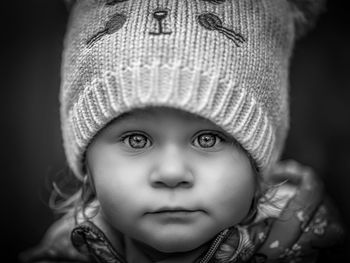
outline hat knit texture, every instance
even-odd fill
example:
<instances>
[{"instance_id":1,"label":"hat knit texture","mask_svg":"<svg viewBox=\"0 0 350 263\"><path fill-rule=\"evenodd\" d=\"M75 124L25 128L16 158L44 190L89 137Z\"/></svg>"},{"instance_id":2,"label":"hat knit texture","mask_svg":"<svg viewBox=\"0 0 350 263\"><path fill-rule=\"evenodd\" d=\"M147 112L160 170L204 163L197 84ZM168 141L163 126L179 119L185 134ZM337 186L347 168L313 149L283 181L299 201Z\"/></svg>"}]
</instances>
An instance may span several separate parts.
<instances>
[{"instance_id":1,"label":"hat knit texture","mask_svg":"<svg viewBox=\"0 0 350 263\"><path fill-rule=\"evenodd\" d=\"M288 74L289 62L296 35L293 10L289 1L284 0L112 0L79 0L74 6L71 12L65 43L62 68L62 80L60 96L61 108L61 119L65 151L68 162L77 177L83 177L83 157L87 147L97 133L113 119L128 111L149 106L165 106L183 110L209 119L235 138L252 157L262 171L268 169L280 156L287 133L289 120L288 91Z\"/></svg>"}]
</instances>

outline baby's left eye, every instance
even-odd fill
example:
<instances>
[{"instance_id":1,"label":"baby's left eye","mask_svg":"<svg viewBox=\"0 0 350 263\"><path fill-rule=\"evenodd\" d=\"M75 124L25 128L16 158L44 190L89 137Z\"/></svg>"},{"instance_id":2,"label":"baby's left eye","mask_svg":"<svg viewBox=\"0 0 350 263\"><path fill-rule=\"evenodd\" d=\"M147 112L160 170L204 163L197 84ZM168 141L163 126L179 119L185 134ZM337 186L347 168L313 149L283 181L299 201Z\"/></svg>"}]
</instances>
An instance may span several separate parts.
<instances>
[{"instance_id":1,"label":"baby's left eye","mask_svg":"<svg viewBox=\"0 0 350 263\"><path fill-rule=\"evenodd\" d=\"M194 146L202 148L210 148L214 147L222 141L222 140L218 135L211 133L203 133L199 135L195 137L195 138L192 142Z\"/></svg>"}]
</instances>

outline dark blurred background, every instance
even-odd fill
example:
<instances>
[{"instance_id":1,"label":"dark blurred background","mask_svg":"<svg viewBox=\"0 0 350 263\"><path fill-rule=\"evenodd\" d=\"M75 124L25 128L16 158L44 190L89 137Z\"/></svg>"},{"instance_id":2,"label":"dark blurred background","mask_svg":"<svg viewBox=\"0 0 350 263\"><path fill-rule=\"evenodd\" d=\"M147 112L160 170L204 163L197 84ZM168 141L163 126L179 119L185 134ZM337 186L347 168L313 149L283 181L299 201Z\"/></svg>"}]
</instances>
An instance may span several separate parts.
<instances>
[{"instance_id":1,"label":"dark blurred background","mask_svg":"<svg viewBox=\"0 0 350 263\"><path fill-rule=\"evenodd\" d=\"M54 219L48 207L48 192L46 186L46 178L58 173L66 167L60 133L58 93L59 89L62 42L68 14L61 0L22 0L2 3L1 25L2 35L2 66L1 111L5 117L2 123L2 168L1 199L3 203L1 231L1 262L17 262L17 253L36 244ZM348 13L346 7L338 5L340 1L328 1L328 12L322 15L316 28L308 35L299 41L296 47L291 69L291 114L292 118L291 129L286 148L284 158L292 158L313 167L324 180L327 191L339 209L346 225L350 224L350 144L350 32L347 26ZM350 244L347 240L345 244L323 258L323 262L350 262Z\"/></svg>"}]
</instances>

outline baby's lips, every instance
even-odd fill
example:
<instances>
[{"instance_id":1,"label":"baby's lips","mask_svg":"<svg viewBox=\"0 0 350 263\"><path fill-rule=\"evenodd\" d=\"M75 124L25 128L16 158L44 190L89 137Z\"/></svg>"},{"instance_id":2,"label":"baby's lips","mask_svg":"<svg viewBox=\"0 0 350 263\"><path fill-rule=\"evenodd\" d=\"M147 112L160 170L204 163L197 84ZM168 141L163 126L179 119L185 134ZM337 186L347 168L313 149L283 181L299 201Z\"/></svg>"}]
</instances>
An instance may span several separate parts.
<instances>
[{"instance_id":1,"label":"baby's lips","mask_svg":"<svg viewBox=\"0 0 350 263\"><path fill-rule=\"evenodd\" d=\"M152 210L149 212L147 213L154 213L171 212L206 212L202 209L194 208L190 208L178 206L171 207L167 206L163 206L165 207L160 207Z\"/></svg>"}]
</instances>

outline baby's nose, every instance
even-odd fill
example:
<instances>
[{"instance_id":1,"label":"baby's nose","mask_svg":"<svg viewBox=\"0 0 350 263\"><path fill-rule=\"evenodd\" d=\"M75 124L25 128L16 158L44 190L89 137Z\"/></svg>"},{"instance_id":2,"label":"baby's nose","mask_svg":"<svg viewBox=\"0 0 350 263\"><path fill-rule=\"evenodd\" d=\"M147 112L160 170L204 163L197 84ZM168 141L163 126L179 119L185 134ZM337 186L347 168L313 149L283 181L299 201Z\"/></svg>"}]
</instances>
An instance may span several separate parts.
<instances>
[{"instance_id":1,"label":"baby's nose","mask_svg":"<svg viewBox=\"0 0 350 263\"><path fill-rule=\"evenodd\" d=\"M193 173L190 168L189 161L185 154L178 147L174 146L169 146L164 149L159 155L159 159L155 161L155 166L150 176L150 181L152 186L156 188L191 188L194 183L194 177Z\"/></svg>"}]
</instances>

